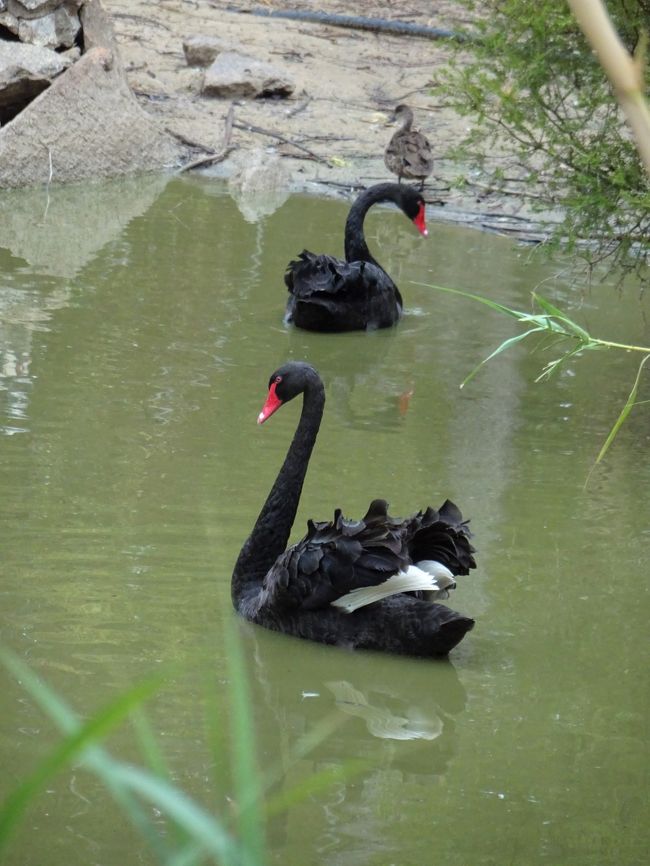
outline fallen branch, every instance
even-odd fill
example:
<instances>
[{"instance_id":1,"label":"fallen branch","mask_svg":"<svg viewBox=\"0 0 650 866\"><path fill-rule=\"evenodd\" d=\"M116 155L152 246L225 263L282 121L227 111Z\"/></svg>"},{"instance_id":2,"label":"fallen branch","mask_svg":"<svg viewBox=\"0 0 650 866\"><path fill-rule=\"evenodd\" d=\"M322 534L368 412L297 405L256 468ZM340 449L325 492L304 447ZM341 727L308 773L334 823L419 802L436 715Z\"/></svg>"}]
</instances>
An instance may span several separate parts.
<instances>
[{"instance_id":1,"label":"fallen branch","mask_svg":"<svg viewBox=\"0 0 650 866\"><path fill-rule=\"evenodd\" d=\"M302 145L280 134L254 125L241 123L232 123L236 128L255 133L268 136L278 140L285 144L292 146L306 154L309 158L331 167L330 161L325 158L320 156Z\"/></svg>"},{"instance_id":2,"label":"fallen branch","mask_svg":"<svg viewBox=\"0 0 650 866\"><path fill-rule=\"evenodd\" d=\"M234 118L234 103L232 103L229 109L224 122L224 133L223 137L222 148L219 152L215 152L212 148L208 148L202 145L197 145L210 152L207 156L201 157L182 166L176 173L181 173L205 165L218 163L224 160L238 145L232 144L232 133ZM180 134L176 133L172 130L167 130L173 135L191 146L197 146L193 143Z\"/></svg>"},{"instance_id":3,"label":"fallen branch","mask_svg":"<svg viewBox=\"0 0 650 866\"><path fill-rule=\"evenodd\" d=\"M189 147L196 148L205 151L206 153L213 154L217 152L211 147L189 138L181 133L178 132L169 127L165 127L165 131L167 132L179 141Z\"/></svg>"},{"instance_id":4,"label":"fallen branch","mask_svg":"<svg viewBox=\"0 0 650 866\"><path fill-rule=\"evenodd\" d=\"M237 145L231 145L221 151L201 157L182 166L178 169L176 173L179 174L201 166L212 164L216 164L224 160L233 150L237 149Z\"/></svg>"}]
</instances>

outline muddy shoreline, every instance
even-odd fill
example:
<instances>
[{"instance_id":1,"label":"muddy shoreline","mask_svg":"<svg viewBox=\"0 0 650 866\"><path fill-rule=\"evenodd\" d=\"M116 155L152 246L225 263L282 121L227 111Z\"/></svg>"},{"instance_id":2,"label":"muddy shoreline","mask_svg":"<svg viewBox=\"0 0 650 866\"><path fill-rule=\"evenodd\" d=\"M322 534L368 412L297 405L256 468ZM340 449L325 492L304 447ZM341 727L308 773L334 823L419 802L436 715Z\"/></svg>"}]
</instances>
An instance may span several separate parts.
<instances>
[{"instance_id":1,"label":"muddy shoreline","mask_svg":"<svg viewBox=\"0 0 650 866\"><path fill-rule=\"evenodd\" d=\"M233 154L217 165L201 171L228 178L236 166L246 163L246 154L261 149L278 154L288 172L290 190L348 197L358 188L392 179L383 163L383 151L392 130L384 125L388 113L399 101L408 101L415 111L418 125L434 144L435 166L425 188L430 218L465 224L527 240L544 239L544 223L553 219L553 214L533 212L516 188L506 195L490 189L481 177L468 170L463 188L456 181L463 171L447 154L469 122L449 109L435 90L435 71L449 60L453 52L448 40L346 29L318 23L256 16L250 10L314 9L308 2L244 2L233 3L226 0L161 0L103 0L111 16L130 85L142 108L179 141L190 145L190 158L222 150L227 111L234 106ZM217 99L200 96L203 69L188 67L182 49L183 38L198 34L217 36L257 58L285 67L297 84L289 99ZM401 20L454 32L469 23L466 10L454 3L431 4L418 0L399 5L364 0L353 8L356 15ZM336 0L325 0L318 8L333 14L350 14L350 7Z\"/></svg>"}]
</instances>

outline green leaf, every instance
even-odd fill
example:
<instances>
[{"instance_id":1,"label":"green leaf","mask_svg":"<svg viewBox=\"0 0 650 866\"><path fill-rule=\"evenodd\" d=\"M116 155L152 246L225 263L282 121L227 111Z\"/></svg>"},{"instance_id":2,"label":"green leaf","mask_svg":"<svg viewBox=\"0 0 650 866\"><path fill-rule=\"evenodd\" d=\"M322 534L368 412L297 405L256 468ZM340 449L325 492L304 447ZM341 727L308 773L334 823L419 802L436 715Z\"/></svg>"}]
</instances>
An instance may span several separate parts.
<instances>
[{"instance_id":1,"label":"green leaf","mask_svg":"<svg viewBox=\"0 0 650 866\"><path fill-rule=\"evenodd\" d=\"M633 386L629 394L626 402L618 417L601 448L587 479L587 483L591 474L596 465L601 462L614 439L635 404L641 375L644 366L650 357L650 355L646 355L642 360L639 365Z\"/></svg>"},{"instance_id":2,"label":"green leaf","mask_svg":"<svg viewBox=\"0 0 650 866\"><path fill-rule=\"evenodd\" d=\"M460 290L427 283L423 283L415 281L411 281L412 284L434 289L445 292L454 294L474 300L483 304L497 311L518 319L520 319L526 315L489 299L481 296Z\"/></svg>"},{"instance_id":3,"label":"green leaf","mask_svg":"<svg viewBox=\"0 0 650 866\"><path fill-rule=\"evenodd\" d=\"M187 795L164 780L156 778L145 771L133 766L115 762L113 769L114 778L139 795L150 801L187 831L194 841L214 856L232 864L241 862L235 841L225 830L216 819L193 802Z\"/></svg>"},{"instance_id":4,"label":"green leaf","mask_svg":"<svg viewBox=\"0 0 650 866\"><path fill-rule=\"evenodd\" d=\"M120 696L82 725L75 720L73 715L45 684L18 657L6 650L0 650L0 660L24 686L41 706L68 734L21 784L7 797L0 812L0 848L5 844L16 824L30 803L46 783L51 778L65 766L79 757L84 758L90 745L103 737L118 724L138 705L157 690L162 680L160 676L146 680Z\"/></svg>"},{"instance_id":5,"label":"green leaf","mask_svg":"<svg viewBox=\"0 0 650 866\"><path fill-rule=\"evenodd\" d=\"M547 363L538 377L534 380L536 384L541 381L549 379L554 372L558 369L560 365L564 363L572 357L582 352L586 347L581 345L571 350L566 352L560 357Z\"/></svg>"},{"instance_id":6,"label":"green leaf","mask_svg":"<svg viewBox=\"0 0 650 866\"><path fill-rule=\"evenodd\" d=\"M466 385L487 362L508 348L524 339L530 335L545 330L539 327L528 330L524 333L508 339L501 344L488 356L479 363L462 382L460 386L461 390Z\"/></svg>"},{"instance_id":7,"label":"green leaf","mask_svg":"<svg viewBox=\"0 0 650 866\"><path fill-rule=\"evenodd\" d=\"M361 760L354 760L338 766L326 768L309 776L301 782L294 785L289 789L281 792L268 800L265 813L269 816L276 815L285 811L295 804L329 787L337 781L346 780L368 768L368 763Z\"/></svg>"},{"instance_id":8,"label":"green leaf","mask_svg":"<svg viewBox=\"0 0 650 866\"><path fill-rule=\"evenodd\" d=\"M532 295L534 299L538 304L543 309L551 316L566 327L570 333L574 335L586 343L591 342L592 339L588 332L578 325L564 313L541 296L533 292Z\"/></svg>"},{"instance_id":9,"label":"green leaf","mask_svg":"<svg viewBox=\"0 0 650 866\"><path fill-rule=\"evenodd\" d=\"M226 619L225 640L229 674L229 691L231 711L231 731L234 743L233 770L238 811L238 834L247 863L262 864L264 848L264 827L261 807L262 795L261 778L255 762L255 739L252 720L252 709L245 666L240 642L235 631L236 621L233 616Z\"/></svg>"}]
</instances>

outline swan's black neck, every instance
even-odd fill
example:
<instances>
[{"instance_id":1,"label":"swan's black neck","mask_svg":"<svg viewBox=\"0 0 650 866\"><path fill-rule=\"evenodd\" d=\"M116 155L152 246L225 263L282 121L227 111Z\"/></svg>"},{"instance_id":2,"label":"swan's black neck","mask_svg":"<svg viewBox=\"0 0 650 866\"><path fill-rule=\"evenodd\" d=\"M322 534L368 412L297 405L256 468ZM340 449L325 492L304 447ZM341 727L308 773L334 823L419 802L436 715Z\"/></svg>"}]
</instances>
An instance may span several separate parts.
<instances>
[{"instance_id":1,"label":"swan's black neck","mask_svg":"<svg viewBox=\"0 0 650 866\"><path fill-rule=\"evenodd\" d=\"M365 261L381 267L371 254L366 243L363 227L365 216L370 207L378 202L393 201L400 207L402 191L398 184L386 183L373 186L368 189L357 198L351 208L346 222L345 233L345 257L348 262L357 261Z\"/></svg>"},{"instance_id":2,"label":"swan's black neck","mask_svg":"<svg viewBox=\"0 0 650 866\"><path fill-rule=\"evenodd\" d=\"M316 373L310 378L304 391L303 407L298 425L284 462L250 535L242 548L235 566L232 579L232 597L234 605L238 608L238 601L249 591L258 591L267 572L286 548L297 510L305 476L322 417L325 401L324 388Z\"/></svg>"}]
</instances>

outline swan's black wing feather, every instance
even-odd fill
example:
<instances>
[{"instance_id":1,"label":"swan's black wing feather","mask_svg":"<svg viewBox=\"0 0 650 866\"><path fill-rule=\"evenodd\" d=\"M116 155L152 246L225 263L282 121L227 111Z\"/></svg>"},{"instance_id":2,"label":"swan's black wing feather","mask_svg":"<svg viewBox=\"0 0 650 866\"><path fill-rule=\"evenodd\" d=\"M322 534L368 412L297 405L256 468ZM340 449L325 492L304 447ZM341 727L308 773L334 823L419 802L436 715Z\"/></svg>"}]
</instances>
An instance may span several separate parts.
<instances>
[{"instance_id":1,"label":"swan's black wing feather","mask_svg":"<svg viewBox=\"0 0 650 866\"><path fill-rule=\"evenodd\" d=\"M327 331L342 331L384 327L394 324L401 313L401 297L390 277L377 265L371 262L359 261L347 262L325 254L317 255L305 250L296 259L290 262L285 273L285 282L290 294L287 306L286 321L310 330Z\"/></svg>"},{"instance_id":2,"label":"swan's black wing feather","mask_svg":"<svg viewBox=\"0 0 650 866\"><path fill-rule=\"evenodd\" d=\"M346 520L338 509L332 522L309 522L306 536L282 555L266 575L263 587L264 602L276 608L313 611L329 606L332 602L356 588L381 584L392 575L421 559L435 559L448 567L455 574L466 574L474 565L467 527L458 509L447 501L439 511L430 508L404 520L388 516L386 501L375 499L362 521Z\"/></svg>"},{"instance_id":3,"label":"swan's black wing feather","mask_svg":"<svg viewBox=\"0 0 650 866\"><path fill-rule=\"evenodd\" d=\"M468 525L457 506L447 499L438 511L430 508L413 516L409 534L409 550L412 561L435 560L446 566L455 575L466 575L476 564L473 555L474 549L470 542L471 534Z\"/></svg>"}]
</instances>

